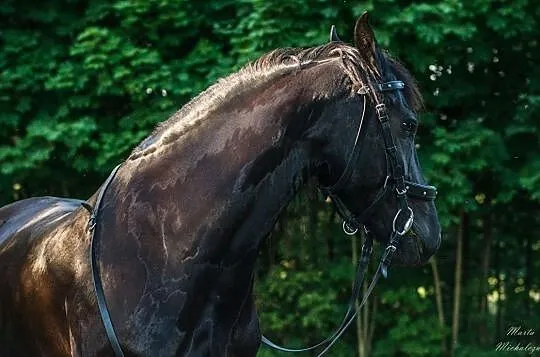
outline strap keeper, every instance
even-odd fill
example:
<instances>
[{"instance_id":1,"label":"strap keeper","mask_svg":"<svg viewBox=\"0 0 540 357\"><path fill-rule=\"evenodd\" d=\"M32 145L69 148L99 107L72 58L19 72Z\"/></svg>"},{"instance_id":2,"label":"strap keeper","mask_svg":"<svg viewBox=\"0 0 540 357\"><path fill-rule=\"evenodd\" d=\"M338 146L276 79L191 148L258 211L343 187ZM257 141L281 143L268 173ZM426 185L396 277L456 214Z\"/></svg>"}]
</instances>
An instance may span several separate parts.
<instances>
[{"instance_id":1,"label":"strap keeper","mask_svg":"<svg viewBox=\"0 0 540 357\"><path fill-rule=\"evenodd\" d=\"M380 103L375 106L377 113L378 118L381 122L385 122L388 121L388 117L387 113L386 106L384 103Z\"/></svg>"},{"instance_id":2,"label":"strap keeper","mask_svg":"<svg viewBox=\"0 0 540 357\"><path fill-rule=\"evenodd\" d=\"M388 273L388 268L390 264L397 247L390 242L387 246L383 254L381 261L380 267L382 276L387 279Z\"/></svg>"}]
</instances>

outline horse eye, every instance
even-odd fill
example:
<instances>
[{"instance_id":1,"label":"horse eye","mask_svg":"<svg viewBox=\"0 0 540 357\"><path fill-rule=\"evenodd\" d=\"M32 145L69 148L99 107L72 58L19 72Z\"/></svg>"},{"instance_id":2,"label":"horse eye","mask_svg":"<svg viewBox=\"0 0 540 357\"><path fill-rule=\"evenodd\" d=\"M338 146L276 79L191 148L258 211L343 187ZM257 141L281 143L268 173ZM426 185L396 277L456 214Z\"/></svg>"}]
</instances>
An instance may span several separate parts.
<instances>
[{"instance_id":1,"label":"horse eye","mask_svg":"<svg viewBox=\"0 0 540 357\"><path fill-rule=\"evenodd\" d=\"M416 128L416 123L413 121L403 121L401 124L401 128L406 131L411 132L415 130Z\"/></svg>"}]
</instances>

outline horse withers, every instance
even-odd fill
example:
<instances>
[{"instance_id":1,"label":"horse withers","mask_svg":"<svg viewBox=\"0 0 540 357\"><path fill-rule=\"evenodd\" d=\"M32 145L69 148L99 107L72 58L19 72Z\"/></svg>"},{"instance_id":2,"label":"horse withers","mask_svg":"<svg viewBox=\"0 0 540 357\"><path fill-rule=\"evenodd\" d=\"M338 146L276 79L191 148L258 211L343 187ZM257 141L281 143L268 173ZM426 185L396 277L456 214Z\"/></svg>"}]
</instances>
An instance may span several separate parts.
<instances>
[{"instance_id":1,"label":"horse withers","mask_svg":"<svg viewBox=\"0 0 540 357\"><path fill-rule=\"evenodd\" d=\"M402 65L378 48L365 14L356 22L354 47L337 40L314 48L274 50L210 87L155 129L88 201L49 197L25 199L0 208L0 357L54 356L117 356L95 293L101 291L119 349L127 356L255 356L261 340L257 315L252 296L254 266L261 241L268 235L280 214L307 179L316 180L324 193L329 194L351 230L363 224L379 242L393 246L393 263L410 266L425 263L440 245L440 228L433 200L435 190L424 183L415 149L414 138L421 98L412 76ZM91 246L97 249L91 258Z\"/></svg>"}]
</instances>

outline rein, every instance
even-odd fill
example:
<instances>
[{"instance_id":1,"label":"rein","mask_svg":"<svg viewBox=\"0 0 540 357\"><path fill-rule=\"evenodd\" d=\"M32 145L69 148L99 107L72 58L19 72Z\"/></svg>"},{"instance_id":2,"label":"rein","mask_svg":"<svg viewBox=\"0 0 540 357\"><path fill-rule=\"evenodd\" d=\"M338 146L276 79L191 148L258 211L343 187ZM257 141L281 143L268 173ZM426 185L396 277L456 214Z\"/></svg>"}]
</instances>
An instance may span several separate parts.
<instances>
[{"instance_id":1,"label":"rein","mask_svg":"<svg viewBox=\"0 0 540 357\"><path fill-rule=\"evenodd\" d=\"M373 236L364 226L366 237L362 245L360 258L358 263L352 290L347 309L341 323L330 336L318 343L308 347L300 348L289 348L281 346L273 342L263 335L262 342L270 347L283 352L304 352L324 347L317 357L324 355L338 340L354 320L358 312L366 303L381 275L386 278L388 274L388 268L397 248L400 237L405 235L411 229L414 219L414 214L407 201L407 196L427 201L434 200L437 194L437 189L433 186L425 185L405 180L403 166L398 162L397 151L391 131L386 105L375 96L377 103L375 107L377 114L378 120L382 128L387 164L387 176L383 185L376 194L375 198L358 218L353 215L336 193L348 182L352 174L359 151L358 141L364 121L367 99L364 100L360 124L355 139L352 151L343 172L336 182L331 187L320 187L321 192L332 199L337 211L343 220L343 230L348 235L355 235L376 206L392 187L398 202L398 210L394 217L392 224L392 232L387 245L381 257L376 271L365 293L361 295L360 290L365 278L365 273L371 257L373 248ZM406 85L401 81L389 81L376 86L380 92L399 90L403 89ZM400 214L407 214L408 217L400 230L396 225ZM357 93L366 94L365 88L361 88ZM356 300L362 297L359 306L355 307Z\"/></svg>"},{"instance_id":2,"label":"rein","mask_svg":"<svg viewBox=\"0 0 540 357\"><path fill-rule=\"evenodd\" d=\"M331 198L343 220L343 229L347 235L354 235L374 208L391 189L395 194L398 201L398 210L393 220L393 231L384 252L381 257L377 269L365 294L361 295L361 289L373 249L373 239L371 233L364 227L366 238L363 243L351 295L345 315L341 323L331 336L316 344L305 348L293 349L280 346L271 341L263 335L262 342L275 349L286 352L302 352L324 347L318 356L325 354L337 341L350 325L357 314L359 309L364 306L381 275L387 278L387 271L398 245L399 238L407 233L411 228L414 218L414 214L407 202L407 196L424 200L434 200L437 192L435 187L416 183L405 180L403 166L398 163L397 151L390 128L389 119L385 104L377 99L376 110L378 119L382 127L387 161L387 177L383 186L376 195L374 200L359 217L355 217L342 201L336 193L346 184L351 177L359 150L358 142L366 110L366 100L364 100L362 115L358 131L356 135L353 148L344 171L333 186L319 188L322 192ZM100 272L98 257L100 242L99 237L95 233L96 224L105 192L116 175L121 165L117 165L113 170L99 191L94 207L85 202L81 203L83 207L90 212L88 227L90 234L90 258L93 284L100 316L110 345L116 357L125 357L119 341L108 309ZM378 85L378 91L383 92L403 89L405 84L401 81L391 81ZM396 227L397 221L401 214L409 215L402 228ZM356 309L355 302L362 296L360 305Z\"/></svg>"}]
</instances>

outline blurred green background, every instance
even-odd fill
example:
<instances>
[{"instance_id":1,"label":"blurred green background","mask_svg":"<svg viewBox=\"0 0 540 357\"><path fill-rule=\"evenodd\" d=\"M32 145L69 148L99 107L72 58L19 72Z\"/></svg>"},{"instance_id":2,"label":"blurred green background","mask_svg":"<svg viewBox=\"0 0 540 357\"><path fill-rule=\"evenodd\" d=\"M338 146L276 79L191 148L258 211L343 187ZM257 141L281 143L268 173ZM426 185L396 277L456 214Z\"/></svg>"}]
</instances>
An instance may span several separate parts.
<instances>
[{"instance_id":1,"label":"blurred green background","mask_svg":"<svg viewBox=\"0 0 540 357\"><path fill-rule=\"evenodd\" d=\"M159 123L211 83L273 48L313 46L327 42L330 25L335 24L343 40L351 42L354 20L365 10L369 10L379 43L404 62L419 82L427 103L416 142L427 179L439 187L438 208L444 231L443 245L436 258L423 268L391 268L389 280L381 282L358 321L328 355L333 356L505 356L496 346L502 342L540 347L540 133L540 2L536 0L454 0L415 2L400 0L358 1L241 0L237 1L110 0L76 1L3 0L0 4L0 205L39 194L87 198L97 189L112 168ZM279 342L295 345L313 343L330 333L345 309L360 243L345 236L330 204L309 186L290 206L261 251L256 289L263 332ZM507 336L511 326L534 330L532 336ZM262 348L260 357L286 355Z\"/></svg>"}]
</instances>

